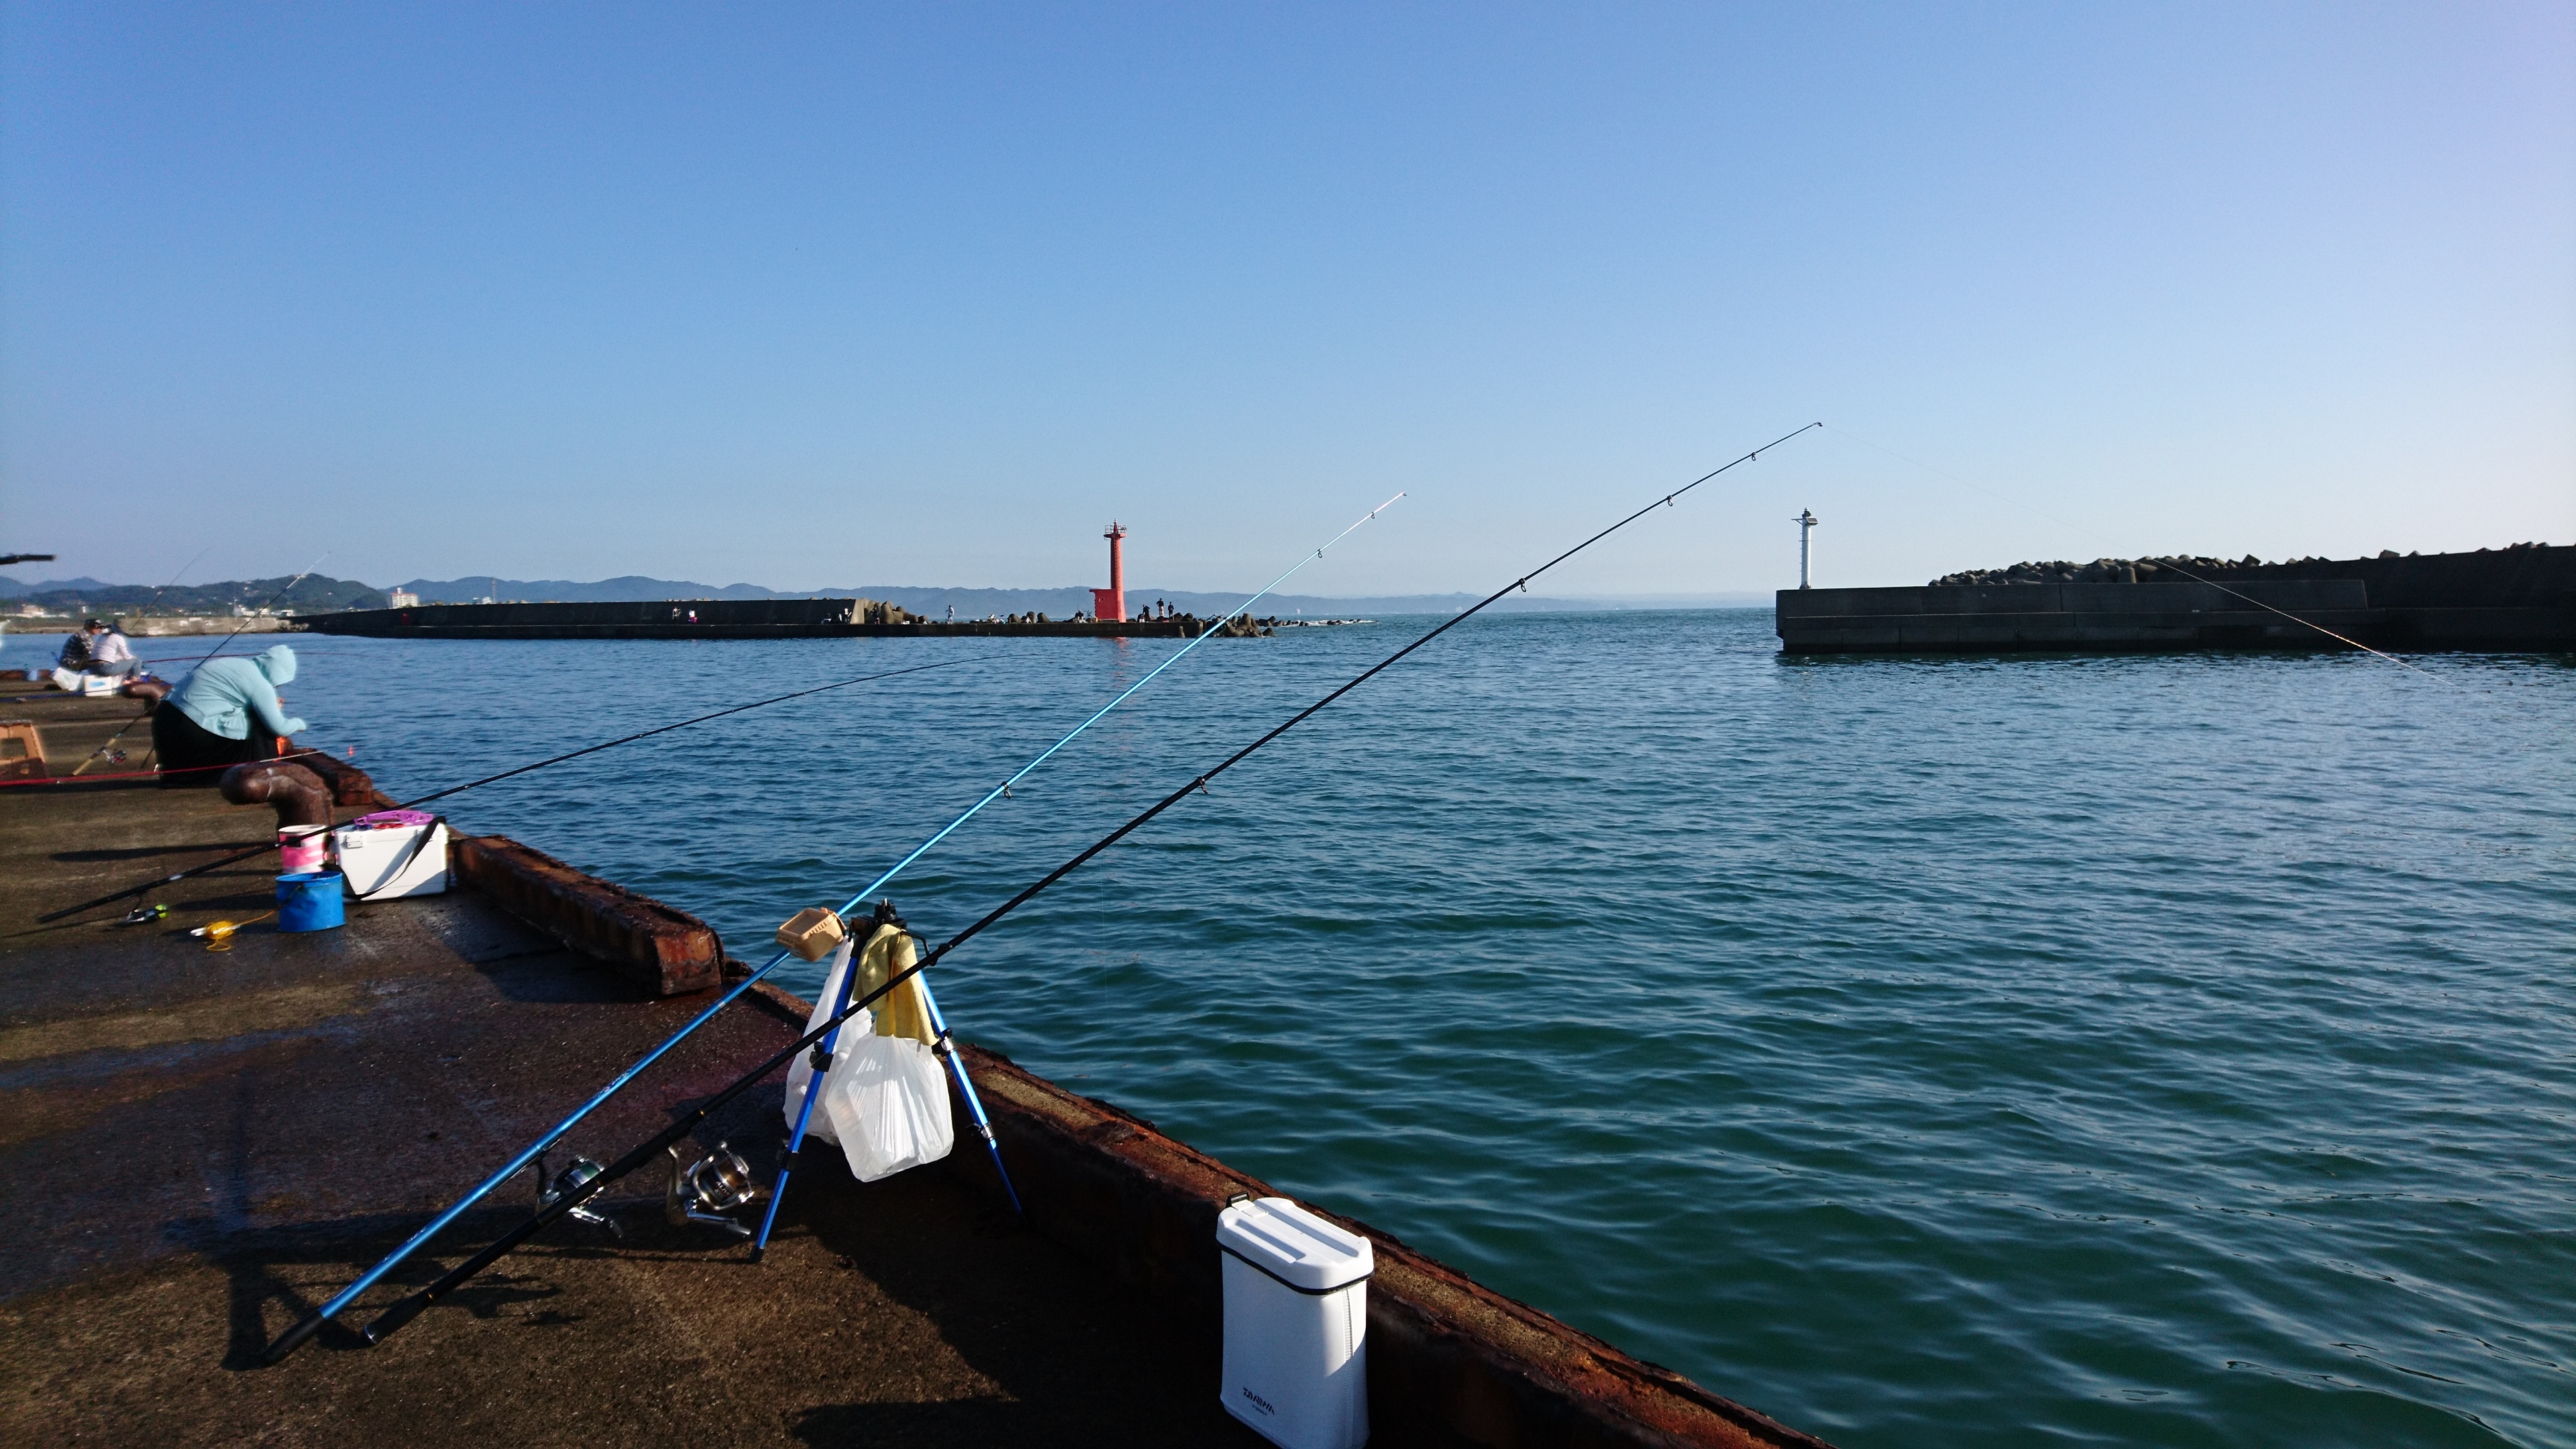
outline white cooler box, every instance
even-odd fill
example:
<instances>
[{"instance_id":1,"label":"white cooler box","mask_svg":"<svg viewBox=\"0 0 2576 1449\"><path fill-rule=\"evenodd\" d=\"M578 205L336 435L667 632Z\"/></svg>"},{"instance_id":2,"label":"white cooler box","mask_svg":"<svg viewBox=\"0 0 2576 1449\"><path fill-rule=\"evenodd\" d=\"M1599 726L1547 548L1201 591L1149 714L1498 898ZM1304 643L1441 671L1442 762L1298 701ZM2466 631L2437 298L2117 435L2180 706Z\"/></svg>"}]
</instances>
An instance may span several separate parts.
<instances>
[{"instance_id":1,"label":"white cooler box","mask_svg":"<svg viewBox=\"0 0 2576 1449\"><path fill-rule=\"evenodd\" d=\"M1365 1346L1367 1281L1374 1271L1372 1244L1282 1197L1232 1203L1219 1214L1216 1236L1221 1255L1224 1310L1222 1401L1227 1411L1284 1449L1358 1449L1369 1438Z\"/></svg>"},{"instance_id":2,"label":"white cooler box","mask_svg":"<svg viewBox=\"0 0 2576 1449\"><path fill-rule=\"evenodd\" d=\"M448 884L447 831L444 821L419 812L401 811L363 817L332 832L333 847L350 896L364 901L444 893Z\"/></svg>"}]
</instances>

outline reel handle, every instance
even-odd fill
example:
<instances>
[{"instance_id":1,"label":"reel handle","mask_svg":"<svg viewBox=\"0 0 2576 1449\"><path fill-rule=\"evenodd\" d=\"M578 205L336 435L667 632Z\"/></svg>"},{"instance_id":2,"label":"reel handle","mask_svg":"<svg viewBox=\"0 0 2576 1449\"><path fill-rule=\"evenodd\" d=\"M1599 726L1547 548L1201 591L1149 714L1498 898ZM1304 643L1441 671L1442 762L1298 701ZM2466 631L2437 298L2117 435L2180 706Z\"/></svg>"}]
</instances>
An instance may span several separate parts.
<instances>
[{"instance_id":1,"label":"reel handle","mask_svg":"<svg viewBox=\"0 0 2576 1449\"><path fill-rule=\"evenodd\" d=\"M411 1294L393 1304L362 1329L362 1335L370 1346L378 1344L420 1314L431 1302L430 1296L424 1291Z\"/></svg>"},{"instance_id":2,"label":"reel handle","mask_svg":"<svg viewBox=\"0 0 2576 1449\"><path fill-rule=\"evenodd\" d=\"M269 1345L262 1355L263 1365L275 1365L312 1338L329 1319L317 1309L290 1328Z\"/></svg>"}]
</instances>

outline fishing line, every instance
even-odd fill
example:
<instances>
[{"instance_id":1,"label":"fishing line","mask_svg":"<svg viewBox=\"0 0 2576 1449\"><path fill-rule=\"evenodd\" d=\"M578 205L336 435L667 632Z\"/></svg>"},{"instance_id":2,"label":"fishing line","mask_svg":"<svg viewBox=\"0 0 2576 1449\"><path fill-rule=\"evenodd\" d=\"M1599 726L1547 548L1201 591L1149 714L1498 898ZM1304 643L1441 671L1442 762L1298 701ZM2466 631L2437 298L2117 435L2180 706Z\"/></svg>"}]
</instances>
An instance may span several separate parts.
<instances>
[{"instance_id":1,"label":"fishing line","mask_svg":"<svg viewBox=\"0 0 2576 1449\"><path fill-rule=\"evenodd\" d=\"M682 728L777 703L899 675L951 667L998 657L988 655L915 666L863 676L771 697L587 747L426 795L393 808L408 809L528 772ZM274 843L264 843L239 853L36 918L39 924L46 924L170 884L275 848ZM307 751L277 758L294 759L328 754L322 751ZM243 763L262 764L271 762L263 760Z\"/></svg>"},{"instance_id":2,"label":"fishing line","mask_svg":"<svg viewBox=\"0 0 2576 1449\"><path fill-rule=\"evenodd\" d=\"M2300 616L2164 560L2156 560L2157 567L2175 572L2333 639L2453 689L2464 688L2456 682L2350 638ZM1990 490L1945 470L1880 445L1840 427L1827 431L2028 512L2093 540L2098 545L2108 546L2112 541L2095 532L2012 497Z\"/></svg>"},{"instance_id":3,"label":"fishing line","mask_svg":"<svg viewBox=\"0 0 2576 1449\"><path fill-rule=\"evenodd\" d=\"M153 778L236 768L239 762L213 765L116 772L93 775L76 775L14 780L0 780L0 788L23 788L95 783L122 779ZM299 750L271 758L248 762L260 764L280 763L309 758L328 757L328 752L320 750Z\"/></svg>"},{"instance_id":4,"label":"fishing line","mask_svg":"<svg viewBox=\"0 0 2576 1449\"><path fill-rule=\"evenodd\" d=\"M78 777L92 763L113 754L120 763L124 757L114 749L118 741L138 723L150 716L153 707L157 705L156 701L122 726L78 766L74 768L73 777ZM144 607L145 613L156 605L159 598L176 584L178 578L182 576L208 553L214 545L210 544L176 571L165 584L156 589ZM156 661L137 661L138 666Z\"/></svg>"},{"instance_id":5,"label":"fishing line","mask_svg":"<svg viewBox=\"0 0 2576 1449\"><path fill-rule=\"evenodd\" d=\"M292 1352L388 1272L480 1200L562 1138L570 1129L792 955L784 948L659 1045L628 1067L544 1136L413 1235L407 1241L273 1342L265 1352L264 1361L273 1364ZM1296 562L995 787L847 901L836 914L848 916L881 887L998 798L1008 798L1009 789L1233 619L1406 495L1402 490Z\"/></svg>"},{"instance_id":6,"label":"fishing line","mask_svg":"<svg viewBox=\"0 0 2576 1449\"><path fill-rule=\"evenodd\" d=\"M1353 690L1530 581L1638 519L1729 470L1822 424L1814 422L1752 451L1659 498L1587 538L1428 631L1241 748L1084 849L861 998L854 999L594 1177L570 1189L507 1234L429 1284L392 1304L362 1330L368 1344L379 1343L427 1308L554 1221L677 1143L698 1125L796 1055L829 1037L842 1023L1021 907L1080 867L1193 794L1205 792L1208 783ZM319 1312L280 1338L267 1352L272 1363L319 1327Z\"/></svg>"}]
</instances>

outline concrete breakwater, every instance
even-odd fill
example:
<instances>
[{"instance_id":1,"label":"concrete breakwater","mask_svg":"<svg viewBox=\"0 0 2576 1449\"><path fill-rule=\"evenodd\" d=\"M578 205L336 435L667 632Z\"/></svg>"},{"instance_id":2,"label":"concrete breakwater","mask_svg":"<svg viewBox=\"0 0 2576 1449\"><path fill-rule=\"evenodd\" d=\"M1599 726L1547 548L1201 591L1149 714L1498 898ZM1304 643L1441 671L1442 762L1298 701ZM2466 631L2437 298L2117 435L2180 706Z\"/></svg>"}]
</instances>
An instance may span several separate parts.
<instances>
[{"instance_id":1,"label":"concrete breakwater","mask_svg":"<svg viewBox=\"0 0 2576 1449\"><path fill-rule=\"evenodd\" d=\"M313 632L387 638L504 639L696 639L985 636L1189 638L1213 631L1227 638L1269 635L1279 620L1245 618L1221 623L1191 615L1109 621L1086 618L1055 620L1041 613L982 620L932 620L879 601L855 598L799 599L417 605L400 609L358 610L304 617L295 622Z\"/></svg>"},{"instance_id":2,"label":"concrete breakwater","mask_svg":"<svg viewBox=\"0 0 2576 1449\"><path fill-rule=\"evenodd\" d=\"M2559 650L2576 648L2576 548L2529 544L2502 550L2344 560L2308 559L2276 564L2198 560L2097 560L2093 565L2023 564L2008 570L1954 574L1925 587L1781 590L1776 602L1777 629L1786 653L2023 651L2228 648L2299 649L2347 647L2336 634L2372 648L2394 650Z\"/></svg>"},{"instance_id":3,"label":"concrete breakwater","mask_svg":"<svg viewBox=\"0 0 2576 1449\"><path fill-rule=\"evenodd\" d=\"M102 610L96 617L114 618L122 631L135 638L274 633L291 630L298 626L294 616L254 615L245 618L214 615L122 615ZM79 629L85 616L32 618L20 616L7 619L8 632L19 634L66 634Z\"/></svg>"}]
</instances>

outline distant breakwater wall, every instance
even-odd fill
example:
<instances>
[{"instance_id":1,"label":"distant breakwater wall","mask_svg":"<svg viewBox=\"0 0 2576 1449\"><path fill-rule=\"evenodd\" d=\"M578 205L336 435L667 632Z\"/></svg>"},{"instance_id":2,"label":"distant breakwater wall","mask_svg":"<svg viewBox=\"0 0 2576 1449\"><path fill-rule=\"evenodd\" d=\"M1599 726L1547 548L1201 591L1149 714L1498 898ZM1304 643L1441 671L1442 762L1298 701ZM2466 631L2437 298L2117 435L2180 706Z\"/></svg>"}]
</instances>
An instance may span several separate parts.
<instances>
[{"instance_id":1,"label":"distant breakwater wall","mask_svg":"<svg viewBox=\"0 0 2576 1449\"><path fill-rule=\"evenodd\" d=\"M1040 613L999 620L928 620L875 600L845 598L433 605L315 615L295 621L312 632L386 638L501 639L706 639L974 636L1189 638L1214 630L1227 638L1269 634L1276 620L1238 620L1223 624L1189 615L1110 622L1090 619L1053 620Z\"/></svg>"},{"instance_id":2,"label":"distant breakwater wall","mask_svg":"<svg viewBox=\"0 0 2576 1449\"><path fill-rule=\"evenodd\" d=\"M2337 649L2347 647L2324 630L2379 650L2576 650L2576 548L2527 545L2505 550L2239 566L2201 573L2209 582L2015 582L1892 588L1781 590L1774 617L1786 653L1997 652L2213 649Z\"/></svg>"}]
</instances>

